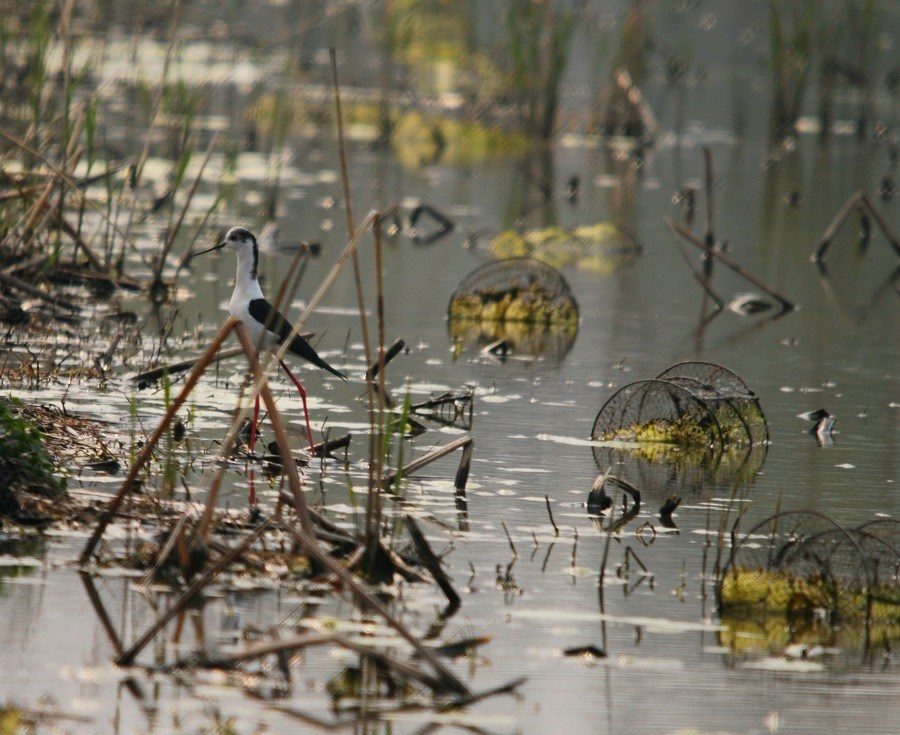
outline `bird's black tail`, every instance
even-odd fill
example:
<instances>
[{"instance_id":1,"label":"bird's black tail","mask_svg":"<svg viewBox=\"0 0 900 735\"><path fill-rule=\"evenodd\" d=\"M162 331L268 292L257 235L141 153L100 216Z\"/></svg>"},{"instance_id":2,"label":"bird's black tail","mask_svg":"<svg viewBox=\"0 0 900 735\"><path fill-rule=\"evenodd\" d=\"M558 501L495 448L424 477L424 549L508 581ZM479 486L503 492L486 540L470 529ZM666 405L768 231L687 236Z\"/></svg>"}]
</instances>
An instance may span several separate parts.
<instances>
[{"instance_id":1,"label":"bird's black tail","mask_svg":"<svg viewBox=\"0 0 900 735\"><path fill-rule=\"evenodd\" d=\"M292 342L289 349L290 352L306 360L316 366L323 369L344 380L347 380L347 376L330 365L325 360L319 356L312 346L304 339L297 334Z\"/></svg>"}]
</instances>

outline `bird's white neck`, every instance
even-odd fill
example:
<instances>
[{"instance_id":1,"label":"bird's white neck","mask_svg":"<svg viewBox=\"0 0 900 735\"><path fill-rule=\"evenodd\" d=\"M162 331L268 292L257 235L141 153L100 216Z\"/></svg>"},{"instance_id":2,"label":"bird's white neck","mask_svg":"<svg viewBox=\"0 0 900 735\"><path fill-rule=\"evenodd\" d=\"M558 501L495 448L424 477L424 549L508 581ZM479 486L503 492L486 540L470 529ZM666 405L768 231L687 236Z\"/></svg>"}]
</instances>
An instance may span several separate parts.
<instances>
[{"instance_id":1,"label":"bird's white neck","mask_svg":"<svg viewBox=\"0 0 900 735\"><path fill-rule=\"evenodd\" d=\"M245 301L264 297L257 277L258 257L252 248L243 248L237 251L237 266L235 287L233 299L238 299Z\"/></svg>"}]
</instances>

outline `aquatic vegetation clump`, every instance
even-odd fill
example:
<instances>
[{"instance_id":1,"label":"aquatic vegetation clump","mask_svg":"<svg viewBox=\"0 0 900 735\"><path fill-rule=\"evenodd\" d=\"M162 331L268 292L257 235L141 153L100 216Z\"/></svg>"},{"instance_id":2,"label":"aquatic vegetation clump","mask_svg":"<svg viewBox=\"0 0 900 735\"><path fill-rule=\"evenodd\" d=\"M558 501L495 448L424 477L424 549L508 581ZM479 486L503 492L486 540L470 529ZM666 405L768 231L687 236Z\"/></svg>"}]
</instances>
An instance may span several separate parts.
<instances>
[{"instance_id":1,"label":"aquatic vegetation clump","mask_svg":"<svg viewBox=\"0 0 900 735\"><path fill-rule=\"evenodd\" d=\"M549 265L529 258L511 258L487 264L470 273L460 284L451 296L448 308L448 323L450 334L454 341L454 354L458 356L465 348L488 349L491 345L500 346L502 353L549 357L560 360L573 345L579 327L579 312L577 303L565 279Z\"/></svg>"},{"instance_id":2,"label":"aquatic vegetation clump","mask_svg":"<svg viewBox=\"0 0 900 735\"><path fill-rule=\"evenodd\" d=\"M596 416L591 438L600 441L621 441L639 444L670 445L687 449L712 447L718 449L734 446L763 444L769 439L766 421L756 396L736 374L722 367L708 363L690 362L672 366L655 379L634 382L622 388L607 401Z\"/></svg>"},{"instance_id":3,"label":"aquatic vegetation clump","mask_svg":"<svg viewBox=\"0 0 900 735\"><path fill-rule=\"evenodd\" d=\"M709 435L699 424L684 417L672 421L664 420L653 420L640 424L634 424L604 435L603 439L612 439L622 441L645 442L656 442L681 445L686 447L705 446L708 442Z\"/></svg>"},{"instance_id":4,"label":"aquatic vegetation clump","mask_svg":"<svg viewBox=\"0 0 900 735\"><path fill-rule=\"evenodd\" d=\"M878 622L886 627L883 632L893 638L900 636L900 577L896 574L900 564L900 523L884 519L849 530L821 513L790 511L769 517L741 536L718 580L716 593L720 610L744 616L779 616L788 621L822 620L828 623ZM765 533L769 542L759 539Z\"/></svg>"},{"instance_id":5,"label":"aquatic vegetation clump","mask_svg":"<svg viewBox=\"0 0 900 735\"><path fill-rule=\"evenodd\" d=\"M42 434L31 422L17 414L14 409L15 399L0 399L0 517L5 517L20 525L42 526L51 519L42 511L47 504L53 505L66 497L66 480L54 473L54 462L44 443Z\"/></svg>"},{"instance_id":6,"label":"aquatic vegetation clump","mask_svg":"<svg viewBox=\"0 0 900 735\"><path fill-rule=\"evenodd\" d=\"M463 119L447 115L428 115L416 110L392 114L392 133L391 144L400 162L409 169L417 169L423 165L438 163L453 165L473 165L498 157L524 152L531 146L528 139L520 133L507 131L497 125Z\"/></svg>"},{"instance_id":7,"label":"aquatic vegetation clump","mask_svg":"<svg viewBox=\"0 0 900 735\"><path fill-rule=\"evenodd\" d=\"M529 258L511 258L486 265L473 272L462 281L451 297L448 309L449 320L514 323L541 325L577 325L579 317L578 306L565 279L551 267Z\"/></svg>"},{"instance_id":8,"label":"aquatic vegetation clump","mask_svg":"<svg viewBox=\"0 0 900 735\"><path fill-rule=\"evenodd\" d=\"M641 246L617 225L606 220L588 225L583 225L570 229L554 226L519 232L515 230L503 230L488 244L492 254L499 258L530 257L540 260L556 268L574 265L585 270L603 273L611 272L618 266L641 252Z\"/></svg>"},{"instance_id":9,"label":"aquatic vegetation clump","mask_svg":"<svg viewBox=\"0 0 900 735\"><path fill-rule=\"evenodd\" d=\"M0 399L0 498L4 498L4 505L10 493L26 491L50 498L57 498L65 495L65 478L54 475L54 464L51 456L44 444L41 432L30 422L26 419L19 417L13 409L13 405L21 403L15 399Z\"/></svg>"}]
</instances>

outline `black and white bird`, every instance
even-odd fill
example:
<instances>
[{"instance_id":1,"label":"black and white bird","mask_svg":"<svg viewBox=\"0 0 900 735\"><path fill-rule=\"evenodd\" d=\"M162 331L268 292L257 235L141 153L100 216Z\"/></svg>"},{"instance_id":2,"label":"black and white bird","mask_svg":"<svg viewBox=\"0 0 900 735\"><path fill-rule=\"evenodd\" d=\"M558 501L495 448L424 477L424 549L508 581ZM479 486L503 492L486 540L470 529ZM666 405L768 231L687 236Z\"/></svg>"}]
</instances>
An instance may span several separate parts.
<instances>
[{"instance_id":1,"label":"black and white bird","mask_svg":"<svg viewBox=\"0 0 900 735\"><path fill-rule=\"evenodd\" d=\"M234 250L237 256L236 280L229 306L230 313L244 324L251 341L260 350L277 348L289 337L293 329L289 321L265 298L258 280L259 249L256 237L244 227L232 227L222 242L211 248L195 253L194 256L226 248ZM346 381L346 376L322 359L308 342L301 335L295 335L287 348L290 352ZM305 389L282 360L280 364L299 392L302 400L310 447L314 445L307 406ZM255 439L259 408L259 395L255 404L250 446L252 452Z\"/></svg>"}]
</instances>

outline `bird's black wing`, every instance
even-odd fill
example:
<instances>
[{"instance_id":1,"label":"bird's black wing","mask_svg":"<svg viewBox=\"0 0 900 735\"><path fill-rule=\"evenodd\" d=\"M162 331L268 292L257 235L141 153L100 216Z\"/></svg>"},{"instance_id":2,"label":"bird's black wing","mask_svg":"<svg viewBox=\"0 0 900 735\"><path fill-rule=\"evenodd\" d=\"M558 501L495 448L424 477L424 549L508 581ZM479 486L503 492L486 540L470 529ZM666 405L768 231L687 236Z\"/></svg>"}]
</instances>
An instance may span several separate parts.
<instances>
[{"instance_id":1,"label":"bird's black wing","mask_svg":"<svg viewBox=\"0 0 900 735\"><path fill-rule=\"evenodd\" d=\"M282 344L289 336L293 328L289 321L274 307L265 299L252 299L248 305L248 311L251 317L265 325L266 329L276 335L278 343ZM319 356L303 337L296 335L290 344L289 351L317 366L345 380L346 376L331 366Z\"/></svg>"}]
</instances>

